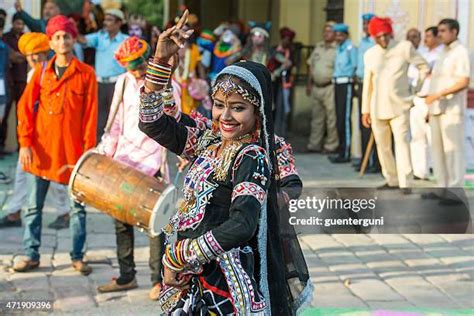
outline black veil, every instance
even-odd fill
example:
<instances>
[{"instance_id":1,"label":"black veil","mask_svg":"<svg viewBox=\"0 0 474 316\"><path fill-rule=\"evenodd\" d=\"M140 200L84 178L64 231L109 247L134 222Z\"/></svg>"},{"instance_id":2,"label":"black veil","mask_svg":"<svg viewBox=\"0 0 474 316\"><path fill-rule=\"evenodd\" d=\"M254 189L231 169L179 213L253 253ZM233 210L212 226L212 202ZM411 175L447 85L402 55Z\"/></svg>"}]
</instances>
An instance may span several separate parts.
<instances>
[{"instance_id":1,"label":"black veil","mask_svg":"<svg viewBox=\"0 0 474 316\"><path fill-rule=\"evenodd\" d=\"M259 233L251 242L256 254L255 270L254 274L266 299L270 301L272 315L290 315L296 313L296 311L306 300L311 299L312 289L306 264L293 226L289 224L289 209L279 209L277 201L277 193L279 189L279 181L277 173L278 167L276 156L274 137L274 129L272 111L272 83L270 74L267 68L262 64L249 61L243 61L227 67L219 74L216 80L222 75L231 75L248 84L260 95L260 117L262 121L261 144L266 150L271 167L271 180L266 203L262 210L261 223Z\"/></svg>"}]
</instances>

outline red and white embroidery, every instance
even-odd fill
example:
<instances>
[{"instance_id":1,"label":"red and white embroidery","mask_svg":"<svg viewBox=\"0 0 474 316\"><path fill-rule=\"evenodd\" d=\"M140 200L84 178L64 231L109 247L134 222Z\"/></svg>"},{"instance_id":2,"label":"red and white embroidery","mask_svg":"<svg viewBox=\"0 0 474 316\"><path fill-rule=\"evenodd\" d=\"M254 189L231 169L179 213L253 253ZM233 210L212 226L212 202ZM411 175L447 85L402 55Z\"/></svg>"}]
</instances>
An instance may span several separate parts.
<instances>
[{"instance_id":1,"label":"red and white embroidery","mask_svg":"<svg viewBox=\"0 0 474 316\"><path fill-rule=\"evenodd\" d=\"M295 163L291 145L285 142L283 138L275 136L276 151L277 155L278 167L280 179L284 178L291 175L298 175L295 165Z\"/></svg>"},{"instance_id":2,"label":"red and white embroidery","mask_svg":"<svg viewBox=\"0 0 474 316\"><path fill-rule=\"evenodd\" d=\"M186 158L192 158L196 150L198 143L200 130L196 128L186 127L188 133L185 147L181 155L185 157Z\"/></svg>"},{"instance_id":3,"label":"red and white embroidery","mask_svg":"<svg viewBox=\"0 0 474 316\"><path fill-rule=\"evenodd\" d=\"M201 265L213 260L224 252L223 248L215 238L211 230L202 235L196 239L196 241L200 251L196 251L196 257L198 261L199 261Z\"/></svg>"},{"instance_id":4,"label":"red and white embroidery","mask_svg":"<svg viewBox=\"0 0 474 316\"><path fill-rule=\"evenodd\" d=\"M198 129L204 130L211 127L212 123L211 120L205 117L200 113L196 111L193 111L190 115L190 116L195 122Z\"/></svg>"},{"instance_id":5,"label":"red and white embroidery","mask_svg":"<svg viewBox=\"0 0 474 316\"><path fill-rule=\"evenodd\" d=\"M263 164L267 166L269 165L265 152L265 150L261 147L257 145L253 144L251 144L240 151L237 156L234 162L234 164L232 168L232 177L231 179L233 180L237 171L241 164L245 156L248 156L255 160L261 165Z\"/></svg>"},{"instance_id":6,"label":"red and white embroidery","mask_svg":"<svg viewBox=\"0 0 474 316\"><path fill-rule=\"evenodd\" d=\"M265 200L266 196L266 192L263 188L256 184L251 182L241 182L234 187L232 194L231 201L233 202L237 197L242 196L252 196L256 198L259 202L262 205Z\"/></svg>"}]
</instances>

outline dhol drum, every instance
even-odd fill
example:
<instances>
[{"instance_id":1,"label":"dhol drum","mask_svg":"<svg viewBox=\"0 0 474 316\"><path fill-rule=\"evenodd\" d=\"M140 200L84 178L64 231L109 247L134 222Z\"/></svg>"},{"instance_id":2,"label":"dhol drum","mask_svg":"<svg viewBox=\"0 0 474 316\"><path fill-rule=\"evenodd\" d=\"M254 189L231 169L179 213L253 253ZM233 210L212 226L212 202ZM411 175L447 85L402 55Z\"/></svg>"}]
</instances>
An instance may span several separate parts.
<instances>
[{"instance_id":1,"label":"dhol drum","mask_svg":"<svg viewBox=\"0 0 474 316\"><path fill-rule=\"evenodd\" d=\"M139 227L152 236L158 236L161 232L161 228L167 224L170 218L175 212L175 206L177 198L177 190L174 185L166 183L162 180L143 174L135 169L125 165L95 151L91 149L81 157L75 166L69 182L69 192L71 197L78 202L94 207L103 212L122 222Z\"/></svg>"}]
</instances>

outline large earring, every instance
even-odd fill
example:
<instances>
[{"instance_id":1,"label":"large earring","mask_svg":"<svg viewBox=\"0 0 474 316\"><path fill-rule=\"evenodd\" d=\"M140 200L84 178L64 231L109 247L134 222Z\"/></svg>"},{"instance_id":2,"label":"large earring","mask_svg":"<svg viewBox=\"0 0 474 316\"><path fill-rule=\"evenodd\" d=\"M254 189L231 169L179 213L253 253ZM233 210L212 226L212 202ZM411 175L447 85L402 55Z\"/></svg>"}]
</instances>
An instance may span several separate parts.
<instances>
[{"instance_id":1,"label":"large earring","mask_svg":"<svg viewBox=\"0 0 474 316\"><path fill-rule=\"evenodd\" d=\"M258 141L260 138L261 127L260 120L257 120L255 125L255 129L252 134L252 142L258 142Z\"/></svg>"},{"instance_id":2,"label":"large earring","mask_svg":"<svg viewBox=\"0 0 474 316\"><path fill-rule=\"evenodd\" d=\"M219 130L219 125L217 121L215 120L213 120L212 123L212 130L213 134L218 134Z\"/></svg>"}]
</instances>

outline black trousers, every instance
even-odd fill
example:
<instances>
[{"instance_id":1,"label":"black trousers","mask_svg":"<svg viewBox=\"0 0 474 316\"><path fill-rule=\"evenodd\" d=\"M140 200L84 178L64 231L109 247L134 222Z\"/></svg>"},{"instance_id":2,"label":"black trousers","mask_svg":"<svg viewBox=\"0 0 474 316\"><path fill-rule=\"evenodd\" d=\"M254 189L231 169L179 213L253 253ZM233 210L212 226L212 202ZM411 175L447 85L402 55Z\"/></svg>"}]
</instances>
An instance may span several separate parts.
<instances>
[{"instance_id":1,"label":"black trousers","mask_svg":"<svg viewBox=\"0 0 474 316\"><path fill-rule=\"evenodd\" d=\"M352 102L353 90L352 83L345 83L343 84L335 84L335 94L336 116L336 124L339 140L339 146L338 153L339 157L349 159L351 151L351 120Z\"/></svg>"},{"instance_id":2,"label":"black trousers","mask_svg":"<svg viewBox=\"0 0 474 316\"><path fill-rule=\"evenodd\" d=\"M115 83L98 83L98 108L97 131L97 143L99 143L104 132L105 127L107 122L113 97L115 87Z\"/></svg>"},{"instance_id":3,"label":"black trousers","mask_svg":"<svg viewBox=\"0 0 474 316\"><path fill-rule=\"evenodd\" d=\"M359 108L359 122L361 133L362 160L367 148L371 133L371 127L367 128L363 126L362 121L362 96L363 86L362 82L356 84L355 89L355 95L358 100ZM370 167L380 168L375 141L369 158L369 161L367 166Z\"/></svg>"},{"instance_id":4,"label":"black trousers","mask_svg":"<svg viewBox=\"0 0 474 316\"><path fill-rule=\"evenodd\" d=\"M14 102L17 104L26 86L26 82L14 82L12 87L10 87L10 91L6 105L4 118L0 126L0 149L4 148L7 137L8 125L8 118Z\"/></svg>"},{"instance_id":5,"label":"black trousers","mask_svg":"<svg viewBox=\"0 0 474 316\"><path fill-rule=\"evenodd\" d=\"M134 258L134 227L128 224L116 220L115 223L116 236L117 250L117 254L120 272L120 279L126 282L130 282L135 276L136 272ZM163 233L155 237L149 237L150 246L149 244L150 250L149 265L151 272L151 279L152 285L162 282L162 258L164 251L164 243L165 237Z\"/></svg>"}]
</instances>

